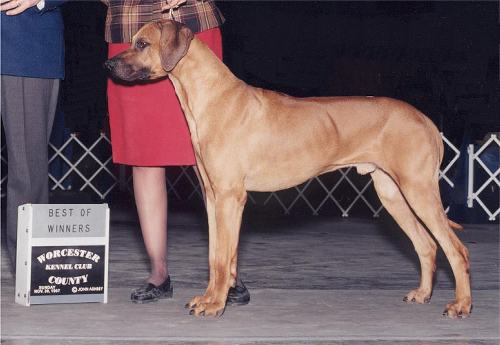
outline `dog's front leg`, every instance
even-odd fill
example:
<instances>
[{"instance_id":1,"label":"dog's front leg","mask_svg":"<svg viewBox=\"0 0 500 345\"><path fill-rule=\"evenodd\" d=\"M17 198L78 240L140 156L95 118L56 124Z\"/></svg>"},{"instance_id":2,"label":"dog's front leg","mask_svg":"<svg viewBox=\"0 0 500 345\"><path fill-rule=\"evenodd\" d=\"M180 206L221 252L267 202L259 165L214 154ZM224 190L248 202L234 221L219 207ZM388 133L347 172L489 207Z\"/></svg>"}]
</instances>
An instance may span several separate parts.
<instances>
[{"instance_id":1,"label":"dog's front leg","mask_svg":"<svg viewBox=\"0 0 500 345\"><path fill-rule=\"evenodd\" d=\"M216 217L215 210L215 197L213 191L208 183L204 182L205 184L204 192L208 223L209 233L209 283L204 295L198 295L191 299L191 301L186 304L186 308L190 308L191 310L197 305L201 305L210 302L209 296L213 295L209 292L214 290L215 274L214 265L211 264L215 261L215 254L216 252L215 247L217 235ZM208 181L206 178L204 181ZM202 171L200 168L200 172Z\"/></svg>"},{"instance_id":2,"label":"dog's front leg","mask_svg":"<svg viewBox=\"0 0 500 345\"><path fill-rule=\"evenodd\" d=\"M210 280L204 295L193 298L189 304L192 314L198 315L219 316L223 313L225 306L229 288L234 285L236 277L236 265L237 251L242 214L246 199L246 191L243 189L236 189L232 188L216 192L214 201L215 209L215 222L210 222L210 215L209 218L209 252ZM210 212L210 208L207 194L207 212Z\"/></svg>"}]
</instances>

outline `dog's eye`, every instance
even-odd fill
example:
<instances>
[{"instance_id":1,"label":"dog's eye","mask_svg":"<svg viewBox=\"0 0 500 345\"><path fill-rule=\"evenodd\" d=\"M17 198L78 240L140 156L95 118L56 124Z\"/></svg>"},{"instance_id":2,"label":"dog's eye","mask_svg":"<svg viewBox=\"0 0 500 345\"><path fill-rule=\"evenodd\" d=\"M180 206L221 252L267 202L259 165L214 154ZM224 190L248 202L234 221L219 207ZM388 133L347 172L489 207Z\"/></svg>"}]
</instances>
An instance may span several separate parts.
<instances>
[{"instance_id":1,"label":"dog's eye","mask_svg":"<svg viewBox=\"0 0 500 345\"><path fill-rule=\"evenodd\" d=\"M137 49L140 49L141 50L148 46L150 44L147 42L142 40L138 40L140 41L137 41L135 45Z\"/></svg>"}]
</instances>

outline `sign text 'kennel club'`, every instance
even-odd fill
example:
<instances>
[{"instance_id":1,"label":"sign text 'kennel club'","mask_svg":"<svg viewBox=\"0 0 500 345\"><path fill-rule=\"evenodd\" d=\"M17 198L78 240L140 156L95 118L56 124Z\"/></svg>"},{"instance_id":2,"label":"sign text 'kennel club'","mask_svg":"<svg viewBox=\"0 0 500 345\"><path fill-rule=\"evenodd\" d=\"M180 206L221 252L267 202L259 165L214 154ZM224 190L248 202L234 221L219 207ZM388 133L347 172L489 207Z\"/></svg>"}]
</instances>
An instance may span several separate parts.
<instances>
[{"instance_id":1,"label":"sign text 'kennel club'","mask_svg":"<svg viewBox=\"0 0 500 345\"><path fill-rule=\"evenodd\" d=\"M107 303L108 271L109 215L109 210L107 204L27 204L19 206L18 212L18 224L15 302L27 306L31 304L97 302Z\"/></svg>"}]
</instances>

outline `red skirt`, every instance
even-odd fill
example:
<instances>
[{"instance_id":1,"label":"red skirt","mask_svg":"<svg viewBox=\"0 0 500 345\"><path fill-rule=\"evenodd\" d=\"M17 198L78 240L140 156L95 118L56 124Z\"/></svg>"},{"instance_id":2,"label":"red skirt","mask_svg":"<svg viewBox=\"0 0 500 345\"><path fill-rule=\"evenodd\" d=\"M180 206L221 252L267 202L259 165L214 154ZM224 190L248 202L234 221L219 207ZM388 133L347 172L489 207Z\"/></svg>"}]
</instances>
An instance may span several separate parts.
<instances>
[{"instance_id":1,"label":"red skirt","mask_svg":"<svg viewBox=\"0 0 500 345\"><path fill-rule=\"evenodd\" d=\"M113 161L121 164L141 166L194 165L195 159L188 127L173 86L169 79L139 85L127 86L115 83L109 78L108 83L108 108L110 120ZM196 34L197 38L204 42L222 59L222 43L220 30L216 28ZM130 43L110 43L108 56L111 57L129 48Z\"/></svg>"}]
</instances>

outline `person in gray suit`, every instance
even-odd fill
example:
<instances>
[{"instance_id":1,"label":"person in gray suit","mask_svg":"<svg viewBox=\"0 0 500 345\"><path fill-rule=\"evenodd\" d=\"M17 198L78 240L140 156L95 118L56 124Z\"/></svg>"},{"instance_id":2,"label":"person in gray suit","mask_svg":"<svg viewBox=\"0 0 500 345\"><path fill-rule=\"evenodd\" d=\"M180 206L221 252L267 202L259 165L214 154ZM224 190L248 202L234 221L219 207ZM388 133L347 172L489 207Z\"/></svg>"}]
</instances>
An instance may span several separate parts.
<instances>
[{"instance_id":1,"label":"person in gray suit","mask_svg":"<svg viewBox=\"0 0 500 345\"><path fill-rule=\"evenodd\" d=\"M2 42L1 43L1 116L5 132L8 158L7 205L6 214L6 236L8 253L13 267L15 267L17 228L17 206L26 203L48 203L48 144L56 108L60 81L64 75L64 42L62 17L57 7L64 1L44 0L0 0Z\"/></svg>"}]
</instances>

